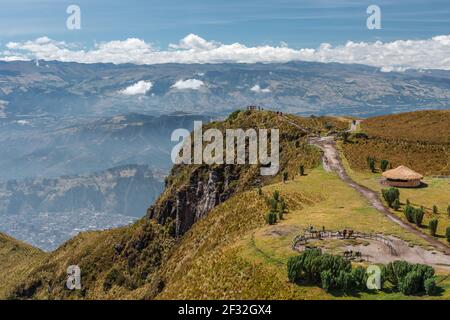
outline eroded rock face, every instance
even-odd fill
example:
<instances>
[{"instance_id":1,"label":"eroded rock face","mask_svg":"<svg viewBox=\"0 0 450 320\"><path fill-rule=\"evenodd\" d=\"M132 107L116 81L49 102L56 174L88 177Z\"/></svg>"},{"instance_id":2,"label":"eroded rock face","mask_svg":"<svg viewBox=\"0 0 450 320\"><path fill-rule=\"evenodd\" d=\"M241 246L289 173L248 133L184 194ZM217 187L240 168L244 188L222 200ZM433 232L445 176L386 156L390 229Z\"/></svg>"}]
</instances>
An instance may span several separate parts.
<instances>
[{"instance_id":1,"label":"eroded rock face","mask_svg":"<svg viewBox=\"0 0 450 320\"><path fill-rule=\"evenodd\" d=\"M222 202L228 199L233 193L233 189L228 185L234 176L230 174L227 166L221 166L214 168L205 170L201 168L196 169L191 173L188 184L173 193L173 196L169 198L159 205L155 205L148 209L148 218L156 219L159 223L164 224L170 220L174 221L175 235L179 236L183 234L196 222L208 214L210 210Z\"/></svg>"}]
</instances>

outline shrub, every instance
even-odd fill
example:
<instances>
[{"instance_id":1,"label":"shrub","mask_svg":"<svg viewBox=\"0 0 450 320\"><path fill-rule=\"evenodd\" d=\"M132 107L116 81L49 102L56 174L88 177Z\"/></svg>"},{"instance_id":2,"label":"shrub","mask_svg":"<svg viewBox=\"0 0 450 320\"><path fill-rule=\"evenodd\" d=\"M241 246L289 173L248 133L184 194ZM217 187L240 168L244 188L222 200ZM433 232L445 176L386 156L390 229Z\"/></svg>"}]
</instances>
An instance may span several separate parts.
<instances>
[{"instance_id":1,"label":"shrub","mask_svg":"<svg viewBox=\"0 0 450 320\"><path fill-rule=\"evenodd\" d=\"M420 292L422 278L420 273L415 271L410 271L404 278L400 283L399 285L399 289L403 294L407 295L411 295L416 294Z\"/></svg>"},{"instance_id":2,"label":"shrub","mask_svg":"<svg viewBox=\"0 0 450 320\"><path fill-rule=\"evenodd\" d=\"M433 205L433 209L432 209L434 214L437 214L438 212L438 207L435 205Z\"/></svg>"},{"instance_id":3,"label":"shrub","mask_svg":"<svg viewBox=\"0 0 450 320\"><path fill-rule=\"evenodd\" d=\"M283 218L284 213L286 208L286 203L285 205L284 199L282 199L279 201L278 208L279 219L282 220Z\"/></svg>"},{"instance_id":4,"label":"shrub","mask_svg":"<svg viewBox=\"0 0 450 320\"><path fill-rule=\"evenodd\" d=\"M389 281L394 287L395 289L399 289L400 282L404 279L404 278L412 269L412 265L405 261L394 261L384 266L383 271L384 276L385 280Z\"/></svg>"},{"instance_id":5,"label":"shrub","mask_svg":"<svg viewBox=\"0 0 450 320\"><path fill-rule=\"evenodd\" d=\"M391 208L393 207L393 204L396 199L400 200L399 199L400 195L399 189L392 187L391 188L383 189L382 190L382 195L383 197Z\"/></svg>"},{"instance_id":6,"label":"shrub","mask_svg":"<svg viewBox=\"0 0 450 320\"><path fill-rule=\"evenodd\" d=\"M369 137L366 133L360 132L356 133L354 133L353 136L354 137L358 139L368 139Z\"/></svg>"},{"instance_id":7,"label":"shrub","mask_svg":"<svg viewBox=\"0 0 450 320\"><path fill-rule=\"evenodd\" d=\"M416 225L420 227L422 224L423 219L424 215L424 210L421 208L415 208L414 211L414 221Z\"/></svg>"},{"instance_id":8,"label":"shrub","mask_svg":"<svg viewBox=\"0 0 450 320\"><path fill-rule=\"evenodd\" d=\"M259 187L257 191L257 194L260 196L262 196L263 192L262 194L262 189Z\"/></svg>"},{"instance_id":9,"label":"shrub","mask_svg":"<svg viewBox=\"0 0 450 320\"><path fill-rule=\"evenodd\" d=\"M290 282L296 282L300 279L301 275L301 264L302 256L293 256L295 257L290 257L287 263L288 274L288 278Z\"/></svg>"},{"instance_id":10,"label":"shrub","mask_svg":"<svg viewBox=\"0 0 450 320\"><path fill-rule=\"evenodd\" d=\"M374 172L375 172L375 165L376 163L374 158L372 157L368 157L367 160L368 165L371 171Z\"/></svg>"},{"instance_id":11,"label":"shrub","mask_svg":"<svg viewBox=\"0 0 450 320\"><path fill-rule=\"evenodd\" d=\"M328 292L332 289L336 289L348 292L353 289L358 290L364 290L367 277L364 267L359 267L352 269L350 262L342 257L328 254L323 254L316 248L311 250L303 251L299 256L290 258L287 264L289 282L296 282L300 280L307 281L312 284L319 284L324 290Z\"/></svg>"},{"instance_id":12,"label":"shrub","mask_svg":"<svg viewBox=\"0 0 450 320\"><path fill-rule=\"evenodd\" d=\"M415 222L414 213L414 208L408 204L407 204L405 208L404 209L404 213L406 218L408 222L413 223Z\"/></svg>"},{"instance_id":13,"label":"shrub","mask_svg":"<svg viewBox=\"0 0 450 320\"><path fill-rule=\"evenodd\" d=\"M416 294L425 291L425 280L434 278L434 269L429 266L421 264L411 264L405 261L395 261L390 263L383 268L383 278L391 283L395 289L400 291L406 295Z\"/></svg>"},{"instance_id":14,"label":"shrub","mask_svg":"<svg viewBox=\"0 0 450 320\"><path fill-rule=\"evenodd\" d=\"M396 198L392 204L392 208L395 210L399 210L400 206L400 202L398 198L397 199Z\"/></svg>"},{"instance_id":15,"label":"shrub","mask_svg":"<svg viewBox=\"0 0 450 320\"><path fill-rule=\"evenodd\" d=\"M438 290L435 279L433 278L429 278L425 280L424 285L425 291L427 295L431 296L436 295Z\"/></svg>"},{"instance_id":16,"label":"shrub","mask_svg":"<svg viewBox=\"0 0 450 320\"><path fill-rule=\"evenodd\" d=\"M280 195L279 191L275 190L273 193L273 199L277 201L279 201Z\"/></svg>"},{"instance_id":17,"label":"shrub","mask_svg":"<svg viewBox=\"0 0 450 320\"><path fill-rule=\"evenodd\" d=\"M286 182L288 179L288 172L284 171L286 172L283 172L283 182Z\"/></svg>"},{"instance_id":18,"label":"shrub","mask_svg":"<svg viewBox=\"0 0 450 320\"><path fill-rule=\"evenodd\" d=\"M412 271L418 272L421 276L421 285L422 283L420 290L422 291L424 290L424 286L423 285L426 279L428 279L434 277L434 271L433 267L427 265L419 264L415 264L413 265L412 266Z\"/></svg>"},{"instance_id":19,"label":"shrub","mask_svg":"<svg viewBox=\"0 0 450 320\"><path fill-rule=\"evenodd\" d=\"M348 138L350 137L350 133L347 131L346 131L342 132L342 134L343 142L346 143L348 142Z\"/></svg>"},{"instance_id":20,"label":"shrub","mask_svg":"<svg viewBox=\"0 0 450 320\"><path fill-rule=\"evenodd\" d=\"M115 285L122 286L125 282L126 280L122 273L118 270L114 268L110 270L110 271L107 275L103 284L103 289L106 291L110 290L114 284Z\"/></svg>"},{"instance_id":21,"label":"shrub","mask_svg":"<svg viewBox=\"0 0 450 320\"><path fill-rule=\"evenodd\" d=\"M323 289L327 292L329 292L333 286L334 285L333 281L333 277L332 273L328 270L324 271L323 271L320 276L321 276L321 285Z\"/></svg>"},{"instance_id":22,"label":"shrub","mask_svg":"<svg viewBox=\"0 0 450 320\"><path fill-rule=\"evenodd\" d=\"M446 237L448 242L450 242L450 227L447 227L446 230Z\"/></svg>"},{"instance_id":23,"label":"shrub","mask_svg":"<svg viewBox=\"0 0 450 320\"><path fill-rule=\"evenodd\" d=\"M432 236L435 236L436 234L438 224L438 220L437 219L433 219L429 221L429 226L430 232Z\"/></svg>"},{"instance_id":24,"label":"shrub","mask_svg":"<svg viewBox=\"0 0 450 320\"><path fill-rule=\"evenodd\" d=\"M304 165L300 165L299 170L300 175L303 176L305 171ZM450 210L450 205L449 208Z\"/></svg>"},{"instance_id":25,"label":"shrub","mask_svg":"<svg viewBox=\"0 0 450 320\"><path fill-rule=\"evenodd\" d=\"M389 163L390 162L384 159L382 161L381 159L380 166L381 170L384 171L388 168Z\"/></svg>"},{"instance_id":26,"label":"shrub","mask_svg":"<svg viewBox=\"0 0 450 320\"><path fill-rule=\"evenodd\" d=\"M367 276L366 271L363 267L359 266L353 269L352 269L351 273L354 289L363 291L362 290L366 289Z\"/></svg>"},{"instance_id":27,"label":"shrub","mask_svg":"<svg viewBox=\"0 0 450 320\"><path fill-rule=\"evenodd\" d=\"M340 289L344 292L349 292L352 288L353 283L352 278L352 276L350 272L348 272L341 270L338 275L335 279L336 285L336 287Z\"/></svg>"},{"instance_id":28,"label":"shrub","mask_svg":"<svg viewBox=\"0 0 450 320\"><path fill-rule=\"evenodd\" d=\"M270 200L269 198L269 203L271 210L275 212L276 211L277 211L278 204L277 200L276 200L272 198Z\"/></svg>"},{"instance_id":29,"label":"shrub","mask_svg":"<svg viewBox=\"0 0 450 320\"><path fill-rule=\"evenodd\" d=\"M272 225L276 223L277 221L277 214L275 212L271 211L266 214L266 222L270 225Z\"/></svg>"},{"instance_id":30,"label":"shrub","mask_svg":"<svg viewBox=\"0 0 450 320\"><path fill-rule=\"evenodd\" d=\"M447 213L450 217L450 204L447 208Z\"/></svg>"}]
</instances>

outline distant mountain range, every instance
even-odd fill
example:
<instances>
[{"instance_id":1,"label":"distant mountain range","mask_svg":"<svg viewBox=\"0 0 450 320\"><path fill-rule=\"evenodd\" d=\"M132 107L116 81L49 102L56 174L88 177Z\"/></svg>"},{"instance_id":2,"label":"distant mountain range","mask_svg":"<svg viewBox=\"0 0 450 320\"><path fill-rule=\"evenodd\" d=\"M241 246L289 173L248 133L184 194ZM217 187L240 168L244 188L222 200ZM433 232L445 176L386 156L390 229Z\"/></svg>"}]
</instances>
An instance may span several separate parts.
<instances>
[{"instance_id":1,"label":"distant mountain range","mask_svg":"<svg viewBox=\"0 0 450 320\"><path fill-rule=\"evenodd\" d=\"M155 178L151 169L144 165L127 165L88 175L67 176L53 179L41 178L8 181L0 184L0 230L44 249L52 249L66 240L75 232L92 229L104 229L118 226L129 223L145 214L148 207L153 202L163 189L164 185L162 179Z\"/></svg>"},{"instance_id":2,"label":"distant mountain range","mask_svg":"<svg viewBox=\"0 0 450 320\"><path fill-rule=\"evenodd\" d=\"M171 167L170 152L175 143L170 140L172 131L178 128L192 130L195 120L209 121L210 117L180 114L174 115L149 116L138 114L129 114L93 120L81 118L61 119L59 123L57 118L29 118L24 126L15 122L4 123L0 128L0 145L3 153L0 159L0 180L20 179L30 177L57 177L69 174L83 174L106 169L117 166L131 164L145 164L157 171L166 171Z\"/></svg>"},{"instance_id":3,"label":"distant mountain range","mask_svg":"<svg viewBox=\"0 0 450 320\"><path fill-rule=\"evenodd\" d=\"M428 108L450 108L450 72L436 70L396 72L382 72L377 68L360 65L349 65L333 63L294 62L282 64L181 64L141 65L85 64L41 61L33 62L0 62L0 118L18 118L26 116L71 116L114 115L132 112L158 114L166 114L173 111L180 111L207 114L222 114L249 104L260 104L270 108L305 114L347 114L367 116ZM147 85L138 85L139 81L144 81ZM133 86L132 90L124 90Z\"/></svg>"}]
</instances>

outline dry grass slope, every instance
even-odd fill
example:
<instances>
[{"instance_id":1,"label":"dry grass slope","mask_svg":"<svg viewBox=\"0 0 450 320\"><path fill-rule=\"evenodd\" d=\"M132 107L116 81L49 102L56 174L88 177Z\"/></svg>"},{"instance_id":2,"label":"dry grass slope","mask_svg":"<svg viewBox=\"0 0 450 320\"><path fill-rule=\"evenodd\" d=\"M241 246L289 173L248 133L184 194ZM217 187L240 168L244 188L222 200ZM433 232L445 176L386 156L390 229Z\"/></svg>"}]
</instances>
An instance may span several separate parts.
<instances>
[{"instance_id":1,"label":"dry grass slope","mask_svg":"<svg viewBox=\"0 0 450 320\"><path fill-rule=\"evenodd\" d=\"M352 138L350 142L343 145L343 151L352 168L360 170L368 171L367 157L374 157L378 163L383 159L388 160L393 168L403 164L425 175L450 175L450 109L441 111L422 111L377 117L364 120L361 125L362 131L368 134L370 138Z\"/></svg>"},{"instance_id":2,"label":"dry grass slope","mask_svg":"<svg viewBox=\"0 0 450 320\"><path fill-rule=\"evenodd\" d=\"M10 287L20 279L30 274L33 266L43 259L46 255L45 253L31 246L16 240L4 234L0 233L0 269L2 273L0 284L0 299L4 298L8 295Z\"/></svg>"}]
</instances>

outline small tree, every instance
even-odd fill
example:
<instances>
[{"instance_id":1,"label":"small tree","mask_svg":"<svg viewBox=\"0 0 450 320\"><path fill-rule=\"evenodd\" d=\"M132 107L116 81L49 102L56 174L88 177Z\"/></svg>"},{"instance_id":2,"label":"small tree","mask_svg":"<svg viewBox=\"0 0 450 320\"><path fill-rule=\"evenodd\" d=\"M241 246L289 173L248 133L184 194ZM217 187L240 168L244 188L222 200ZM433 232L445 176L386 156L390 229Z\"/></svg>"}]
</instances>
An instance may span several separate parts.
<instances>
[{"instance_id":1,"label":"small tree","mask_svg":"<svg viewBox=\"0 0 450 320\"><path fill-rule=\"evenodd\" d=\"M424 210L421 208L415 208L414 211L414 221L416 225L420 227L422 224L423 219L424 215Z\"/></svg>"},{"instance_id":2,"label":"small tree","mask_svg":"<svg viewBox=\"0 0 450 320\"><path fill-rule=\"evenodd\" d=\"M450 227L447 227L446 230L446 238L449 243L450 241Z\"/></svg>"},{"instance_id":3,"label":"small tree","mask_svg":"<svg viewBox=\"0 0 450 320\"><path fill-rule=\"evenodd\" d=\"M407 204L404 209L404 213L406 218L408 222L413 223L415 222L414 213L414 208L408 204Z\"/></svg>"},{"instance_id":4,"label":"small tree","mask_svg":"<svg viewBox=\"0 0 450 320\"><path fill-rule=\"evenodd\" d=\"M260 196L262 196L263 192L262 194L262 189L259 187L257 191L257 194Z\"/></svg>"},{"instance_id":5,"label":"small tree","mask_svg":"<svg viewBox=\"0 0 450 320\"><path fill-rule=\"evenodd\" d=\"M301 275L301 270L302 256L295 256L289 258L287 264L288 273L288 277L289 281L294 283L300 279Z\"/></svg>"},{"instance_id":6,"label":"small tree","mask_svg":"<svg viewBox=\"0 0 450 320\"><path fill-rule=\"evenodd\" d=\"M278 200L277 202L274 198L270 198L272 199L269 199L269 204L272 211L277 211L278 205Z\"/></svg>"},{"instance_id":7,"label":"small tree","mask_svg":"<svg viewBox=\"0 0 450 320\"><path fill-rule=\"evenodd\" d=\"M420 292L422 278L420 273L415 271L411 271L404 277L403 281L399 283L399 288L402 293L406 295L412 295Z\"/></svg>"},{"instance_id":8,"label":"small tree","mask_svg":"<svg viewBox=\"0 0 450 320\"><path fill-rule=\"evenodd\" d=\"M277 214L275 212L271 211L266 214L266 222L270 225L272 225L276 223L277 221Z\"/></svg>"},{"instance_id":9,"label":"small tree","mask_svg":"<svg viewBox=\"0 0 450 320\"><path fill-rule=\"evenodd\" d=\"M449 217L450 215L450 204L447 208L447 213Z\"/></svg>"},{"instance_id":10,"label":"small tree","mask_svg":"<svg viewBox=\"0 0 450 320\"><path fill-rule=\"evenodd\" d=\"M388 168L389 163L390 162L384 159L382 161L381 159L380 166L381 170L384 171Z\"/></svg>"},{"instance_id":11,"label":"small tree","mask_svg":"<svg viewBox=\"0 0 450 320\"><path fill-rule=\"evenodd\" d=\"M275 190L273 193L273 198L275 201L279 201L280 195L279 191Z\"/></svg>"},{"instance_id":12,"label":"small tree","mask_svg":"<svg viewBox=\"0 0 450 320\"><path fill-rule=\"evenodd\" d=\"M283 173L283 183L285 183L288 179L288 172L286 171L284 172Z\"/></svg>"},{"instance_id":13,"label":"small tree","mask_svg":"<svg viewBox=\"0 0 450 320\"><path fill-rule=\"evenodd\" d=\"M343 142L346 143L348 142L348 139L350 135L350 132L346 131L344 131L343 133L342 131Z\"/></svg>"},{"instance_id":14,"label":"small tree","mask_svg":"<svg viewBox=\"0 0 450 320\"><path fill-rule=\"evenodd\" d=\"M435 205L433 205L433 212L434 214L438 214L438 207Z\"/></svg>"},{"instance_id":15,"label":"small tree","mask_svg":"<svg viewBox=\"0 0 450 320\"><path fill-rule=\"evenodd\" d=\"M373 173L375 172L375 168L376 162L374 158L372 157L368 157L367 160L368 165L370 169Z\"/></svg>"},{"instance_id":16,"label":"small tree","mask_svg":"<svg viewBox=\"0 0 450 320\"><path fill-rule=\"evenodd\" d=\"M399 202L400 193L398 189L392 187L387 189L382 189L382 193L383 197L386 201L388 203L389 207L393 208L393 204L396 199L398 199Z\"/></svg>"},{"instance_id":17,"label":"small tree","mask_svg":"<svg viewBox=\"0 0 450 320\"><path fill-rule=\"evenodd\" d=\"M299 170L300 175L303 176L305 171L304 165L300 165ZM449 207L450 209L450 206Z\"/></svg>"},{"instance_id":18,"label":"small tree","mask_svg":"<svg viewBox=\"0 0 450 320\"><path fill-rule=\"evenodd\" d=\"M323 289L327 292L330 292L333 286L333 277L332 273L328 270L324 270L326 271L322 271L320 275L321 281L321 285Z\"/></svg>"},{"instance_id":19,"label":"small tree","mask_svg":"<svg viewBox=\"0 0 450 320\"><path fill-rule=\"evenodd\" d=\"M285 202L283 198L280 198L280 200L278 204L278 214L279 220L282 220L283 218L286 206Z\"/></svg>"},{"instance_id":20,"label":"small tree","mask_svg":"<svg viewBox=\"0 0 450 320\"><path fill-rule=\"evenodd\" d=\"M424 283L425 291L427 295L431 296L436 295L438 290L435 279L433 278L429 278L424 281Z\"/></svg>"},{"instance_id":21,"label":"small tree","mask_svg":"<svg viewBox=\"0 0 450 320\"><path fill-rule=\"evenodd\" d=\"M431 235L433 236L437 235L436 234L438 224L438 220L437 219L433 219L429 221L429 226Z\"/></svg>"},{"instance_id":22,"label":"small tree","mask_svg":"<svg viewBox=\"0 0 450 320\"><path fill-rule=\"evenodd\" d=\"M398 198L396 198L392 204L392 208L395 210L399 210L400 206L400 202Z\"/></svg>"},{"instance_id":23,"label":"small tree","mask_svg":"<svg viewBox=\"0 0 450 320\"><path fill-rule=\"evenodd\" d=\"M335 277L336 286L344 292L346 293L350 291L352 288L353 281L352 280L352 276L350 272L348 272L341 270L338 275L339 276Z\"/></svg>"},{"instance_id":24,"label":"small tree","mask_svg":"<svg viewBox=\"0 0 450 320\"><path fill-rule=\"evenodd\" d=\"M367 287L367 276L366 269L360 266L356 267L357 268L352 269L351 273L352 277L353 285L357 290L365 290Z\"/></svg>"}]
</instances>

